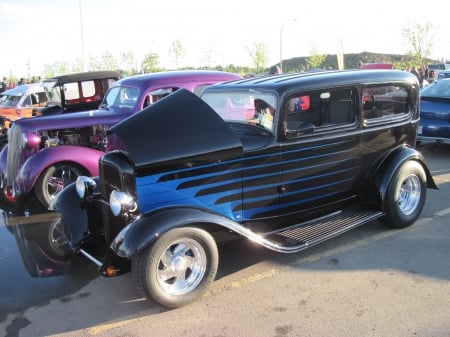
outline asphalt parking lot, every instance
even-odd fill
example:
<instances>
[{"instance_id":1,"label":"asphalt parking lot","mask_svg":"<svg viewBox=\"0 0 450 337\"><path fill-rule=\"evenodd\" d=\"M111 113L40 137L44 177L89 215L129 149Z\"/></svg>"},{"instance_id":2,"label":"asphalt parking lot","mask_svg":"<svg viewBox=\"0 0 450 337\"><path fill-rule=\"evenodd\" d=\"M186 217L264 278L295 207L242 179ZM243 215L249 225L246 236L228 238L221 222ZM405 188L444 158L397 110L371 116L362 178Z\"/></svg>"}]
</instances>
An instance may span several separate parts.
<instances>
[{"instance_id":1,"label":"asphalt parking lot","mask_svg":"<svg viewBox=\"0 0 450 337\"><path fill-rule=\"evenodd\" d=\"M131 274L109 279L98 276L94 265L79 257L67 263L54 263L46 270L35 271L32 262L24 256L23 233L0 221L0 335L7 337L20 336L115 336L119 337L150 336L209 336L213 337L268 336L450 336L450 146L426 144L420 146L440 190L429 190L426 204L421 217L413 226L400 230L387 229L378 222L374 222L302 252L290 255L279 254L253 245L246 241L231 242L220 248L221 257L218 277L202 299L181 309L169 310L143 299L135 288ZM27 219L16 220L18 224L27 225L46 222L31 216ZM32 276L33 272L49 278Z\"/></svg>"}]
</instances>

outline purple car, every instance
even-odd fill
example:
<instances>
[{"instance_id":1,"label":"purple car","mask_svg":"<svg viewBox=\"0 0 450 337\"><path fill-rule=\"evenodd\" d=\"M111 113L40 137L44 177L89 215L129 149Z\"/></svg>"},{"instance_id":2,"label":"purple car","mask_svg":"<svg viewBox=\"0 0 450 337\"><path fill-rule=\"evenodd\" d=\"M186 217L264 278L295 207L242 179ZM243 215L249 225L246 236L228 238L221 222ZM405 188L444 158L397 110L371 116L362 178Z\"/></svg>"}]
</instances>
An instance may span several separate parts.
<instances>
[{"instance_id":1,"label":"purple car","mask_svg":"<svg viewBox=\"0 0 450 337\"><path fill-rule=\"evenodd\" d=\"M115 149L125 149L118 138L108 132L109 127L150 105L180 88L186 89L198 95L209 85L241 78L239 75L220 71L172 71L133 76L122 79L114 83L108 91L98 110L23 119L14 123L8 133L8 144L0 154L0 164L1 184L4 200L16 207L28 205L34 195L40 204L46 208L57 193L80 175L98 176L98 160L103 153Z\"/></svg>"}]
</instances>

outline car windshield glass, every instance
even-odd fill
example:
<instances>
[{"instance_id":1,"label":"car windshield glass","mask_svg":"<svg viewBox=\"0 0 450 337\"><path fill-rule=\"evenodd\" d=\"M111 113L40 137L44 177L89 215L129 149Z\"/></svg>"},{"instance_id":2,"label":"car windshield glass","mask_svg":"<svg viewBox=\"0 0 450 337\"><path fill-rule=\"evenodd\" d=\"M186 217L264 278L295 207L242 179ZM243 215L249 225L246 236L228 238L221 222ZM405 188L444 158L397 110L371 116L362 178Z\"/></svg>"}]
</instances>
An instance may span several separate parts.
<instances>
[{"instance_id":1,"label":"car windshield glass","mask_svg":"<svg viewBox=\"0 0 450 337\"><path fill-rule=\"evenodd\" d=\"M22 96L8 95L6 97L4 102L2 102L2 106L5 107L14 107L18 105L19 101Z\"/></svg>"},{"instance_id":2,"label":"car windshield glass","mask_svg":"<svg viewBox=\"0 0 450 337\"><path fill-rule=\"evenodd\" d=\"M107 104L108 108L112 108L116 107L122 109L126 108L127 109L133 109L136 104L137 104L137 100L139 95L139 89L132 87L124 87L118 86L110 89L104 99L103 104Z\"/></svg>"},{"instance_id":3,"label":"car windshield glass","mask_svg":"<svg viewBox=\"0 0 450 337\"><path fill-rule=\"evenodd\" d=\"M421 91L421 96L426 97L443 97L450 98L450 79L445 79L438 81L434 82L423 89Z\"/></svg>"},{"instance_id":4,"label":"car windshield glass","mask_svg":"<svg viewBox=\"0 0 450 337\"><path fill-rule=\"evenodd\" d=\"M58 86L57 81L52 81L49 80L42 82L47 98L48 105L57 105L62 106L61 94L61 90L59 84Z\"/></svg>"},{"instance_id":5,"label":"car windshield glass","mask_svg":"<svg viewBox=\"0 0 450 337\"><path fill-rule=\"evenodd\" d=\"M447 78L450 78L450 72L446 71L447 72L439 72L438 77L439 81L441 79Z\"/></svg>"},{"instance_id":6,"label":"car windshield glass","mask_svg":"<svg viewBox=\"0 0 450 337\"><path fill-rule=\"evenodd\" d=\"M273 130L276 102L276 98L273 94L267 93L260 93L244 91L243 92L235 91L231 92L206 92L200 97L207 103L226 121L235 122L239 122L262 127L272 132Z\"/></svg>"}]
</instances>

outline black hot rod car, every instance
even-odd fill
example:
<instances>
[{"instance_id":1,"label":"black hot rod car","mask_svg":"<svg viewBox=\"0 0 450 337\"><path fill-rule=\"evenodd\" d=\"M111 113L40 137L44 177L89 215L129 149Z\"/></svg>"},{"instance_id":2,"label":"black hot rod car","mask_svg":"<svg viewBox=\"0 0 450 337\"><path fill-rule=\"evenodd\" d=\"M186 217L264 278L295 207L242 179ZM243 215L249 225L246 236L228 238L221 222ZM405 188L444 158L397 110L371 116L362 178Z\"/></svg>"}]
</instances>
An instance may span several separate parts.
<instances>
[{"instance_id":1,"label":"black hot rod car","mask_svg":"<svg viewBox=\"0 0 450 337\"><path fill-rule=\"evenodd\" d=\"M223 231L247 238L267 248L284 253L297 252L361 225L377 219L392 227L401 228L411 225L419 216L424 206L427 188L437 188L421 154L414 148L419 114L419 85L416 78L407 72L391 70L370 71L353 70L293 74L237 80L208 87L200 98L185 90L181 89L111 128L110 132L119 136L128 150L105 153L99 161L99 177L80 177L59 194L50 207L60 213L74 252L82 254L98 265L102 276L114 276L131 270L139 288L146 296L167 307L179 307L197 299L214 279L218 268L217 236Z\"/></svg>"}]
</instances>

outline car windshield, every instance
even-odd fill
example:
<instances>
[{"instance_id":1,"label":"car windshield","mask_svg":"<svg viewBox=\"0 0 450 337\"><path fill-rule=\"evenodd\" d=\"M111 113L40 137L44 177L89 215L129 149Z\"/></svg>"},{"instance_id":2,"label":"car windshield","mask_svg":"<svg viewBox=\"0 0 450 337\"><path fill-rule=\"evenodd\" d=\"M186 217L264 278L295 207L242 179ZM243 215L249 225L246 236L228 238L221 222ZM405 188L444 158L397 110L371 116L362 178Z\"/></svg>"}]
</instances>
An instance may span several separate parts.
<instances>
[{"instance_id":1,"label":"car windshield","mask_svg":"<svg viewBox=\"0 0 450 337\"><path fill-rule=\"evenodd\" d=\"M450 79L442 79L444 80L437 81L432 83L423 89L422 88L421 93L420 93L422 97L441 97L450 98Z\"/></svg>"},{"instance_id":2,"label":"car windshield","mask_svg":"<svg viewBox=\"0 0 450 337\"><path fill-rule=\"evenodd\" d=\"M133 109L137 103L139 95L139 89L132 87L126 87L118 86L116 87L112 87L109 91L105 97L103 101L102 106L106 106L108 108L131 109Z\"/></svg>"},{"instance_id":3,"label":"car windshield","mask_svg":"<svg viewBox=\"0 0 450 337\"><path fill-rule=\"evenodd\" d=\"M207 103L226 121L233 122L239 122L262 127L272 132L273 130L276 102L276 96L270 93L260 93L244 91L234 91L232 92L206 92L200 97Z\"/></svg>"},{"instance_id":4,"label":"car windshield","mask_svg":"<svg viewBox=\"0 0 450 337\"><path fill-rule=\"evenodd\" d=\"M13 107L17 106L21 97L22 96L11 95L7 95L2 103L1 102L2 107Z\"/></svg>"},{"instance_id":5,"label":"car windshield","mask_svg":"<svg viewBox=\"0 0 450 337\"><path fill-rule=\"evenodd\" d=\"M61 91L60 86L59 86L57 81L55 80L47 80L43 82L42 83L47 97L47 101L48 105L55 105L62 106Z\"/></svg>"},{"instance_id":6,"label":"car windshield","mask_svg":"<svg viewBox=\"0 0 450 337\"><path fill-rule=\"evenodd\" d=\"M450 78L450 72L448 71L444 71L446 72L439 72L438 76L438 80L440 80L446 78Z\"/></svg>"}]
</instances>

